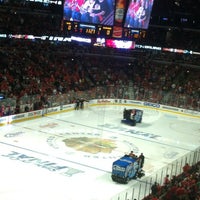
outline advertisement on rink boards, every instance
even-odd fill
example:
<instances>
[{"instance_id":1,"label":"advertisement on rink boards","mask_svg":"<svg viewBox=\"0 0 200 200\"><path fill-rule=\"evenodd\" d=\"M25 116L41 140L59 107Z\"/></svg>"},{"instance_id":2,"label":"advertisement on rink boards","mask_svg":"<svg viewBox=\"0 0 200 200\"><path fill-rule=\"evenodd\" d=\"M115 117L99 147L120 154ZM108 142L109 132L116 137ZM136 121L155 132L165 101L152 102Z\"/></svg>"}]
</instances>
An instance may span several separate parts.
<instances>
[{"instance_id":1,"label":"advertisement on rink boards","mask_svg":"<svg viewBox=\"0 0 200 200\"><path fill-rule=\"evenodd\" d=\"M29 112L25 113L21 113L16 115L11 115L3 117L0 118L0 126L7 125L5 124L10 124L14 122L18 122L27 120L32 119L43 116L49 114L59 113L59 112L63 110L64 111L68 111L73 110L74 106L74 104L70 104L66 105L60 106L50 108L46 108L39 110Z\"/></svg>"},{"instance_id":2,"label":"advertisement on rink boards","mask_svg":"<svg viewBox=\"0 0 200 200\"><path fill-rule=\"evenodd\" d=\"M90 105L123 105L140 107L155 109L159 109L157 110L169 112L176 114L184 114L184 115L200 117L200 112L191 110L183 109L171 106L163 105L156 103L148 102L144 102L135 100L117 99L97 99L99 100L94 100L90 101Z\"/></svg>"},{"instance_id":3,"label":"advertisement on rink boards","mask_svg":"<svg viewBox=\"0 0 200 200\"><path fill-rule=\"evenodd\" d=\"M155 103L138 101L136 100L116 99L97 99L89 101L89 105L91 106L110 105L121 105L132 106L155 109L162 111L164 111L176 114L181 114L187 116L192 116L198 118L200 118L200 112L196 111L183 109L170 106L163 105ZM65 112L74 110L75 104L66 104L68 105L64 105L50 108L43 108L45 109L30 112L17 114L18 115L13 115L2 117L0 119L0 126L13 123L13 122L17 122L31 119L44 116L50 114L55 114L61 112Z\"/></svg>"},{"instance_id":4,"label":"advertisement on rink boards","mask_svg":"<svg viewBox=\"0 0 200 200\"><path fill-rule=\"evenodd\" d=\"M135 104L139 105L143 103L142 102L133 100L121 99L99 99L97 100L92 100L91 99L90 104L109 104L107 105L112 104L110 105L115 104Z\"/></svg>"}]
</instances>

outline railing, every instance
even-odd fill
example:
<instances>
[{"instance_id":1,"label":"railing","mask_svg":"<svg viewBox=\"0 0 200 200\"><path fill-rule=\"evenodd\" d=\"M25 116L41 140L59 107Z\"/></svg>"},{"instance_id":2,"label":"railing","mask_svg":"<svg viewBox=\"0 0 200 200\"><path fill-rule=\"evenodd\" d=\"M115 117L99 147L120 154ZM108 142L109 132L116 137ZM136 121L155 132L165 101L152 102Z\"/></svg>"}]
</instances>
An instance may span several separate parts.
<instances>
[{"instance_id":1,"label":"railing","mask_svg":"<svg viewBox=\"0 0 200 200\"><path fill-rule=\"evenodd\" d=\"M153 173L149 176L145 176L142 180L143 181L138 181L136 180L128 189L121 193L115 196L110 200L133 200L135 199L140 200L147 196L151 193L151 186L156 182L161 185L163 185L163 181L165 176L168 174L170 178L180 175L183 171L183 166L187 163L191 166L195 165L196 163L200 161L200 148L197 148L197 149L193 151L188 153L182 157L165 166L159 170Z\"/></svg>"}]
</instances>

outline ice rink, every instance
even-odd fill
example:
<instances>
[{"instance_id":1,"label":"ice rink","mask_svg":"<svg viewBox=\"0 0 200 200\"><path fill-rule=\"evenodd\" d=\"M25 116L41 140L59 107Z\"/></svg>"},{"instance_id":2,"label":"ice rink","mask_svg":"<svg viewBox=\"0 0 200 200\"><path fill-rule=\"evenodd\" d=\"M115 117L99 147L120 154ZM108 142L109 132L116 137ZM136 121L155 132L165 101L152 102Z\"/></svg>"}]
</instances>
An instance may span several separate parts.
<instances>
[{"instance_id":1,"label":"ice rink","mask_svg":"<svg viewBox=\"0 0 200 200\"><path fill-rule=\"evenodd\" d=\"M112 163L117 159L132 150L137 154L143 153L146 157L144 167L146 176L150 176L154 172L159 169L200 146L200 118L191 118L182 115L172 114L151 109L144 108L143 122L134 127L129 126L121 123L124 106L96 106L80 110L45 116L37 119L12 124L0 127L0 200L112 200L118 200L117 195L122 192L131 187L137 187L138 182L142 182L145 177L136 180L132 180L127 184L119 184L112 181L111 177Z\"/></svg>"}]
</instances>

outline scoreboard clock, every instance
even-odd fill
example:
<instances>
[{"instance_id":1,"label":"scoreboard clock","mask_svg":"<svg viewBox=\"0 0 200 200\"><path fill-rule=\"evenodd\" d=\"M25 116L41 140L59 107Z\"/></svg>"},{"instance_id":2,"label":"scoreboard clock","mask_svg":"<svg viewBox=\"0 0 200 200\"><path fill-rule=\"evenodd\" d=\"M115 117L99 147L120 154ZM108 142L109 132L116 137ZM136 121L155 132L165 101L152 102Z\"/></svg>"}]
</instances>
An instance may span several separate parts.
<instances>
[{"instance_id":1,"label":"scoreboard clock","mask_svg":"<svg viewBox=\"0 0 200 200\"><path fill-rule=\"evenodd\" d=\"M113 28L109 26L97 25L97 36L100 36L111 37L113 29Z\"/></svg>"},{"instance_id":2,"label":"scoreboard clock","mask_svg":"<svg viewBox=\"0 0 200 200\"><path fill-rule=\"evenodd\" d=\"M71 32L73 34L78 34L83 37L100 37L121 39L125 39L129 40L132 39L136 40L140 38L144 38L149 24L150 16L154 0L139 0L135 1L131 0L103 0L99 1L93 0L63 0L63 30ZM136 7L135 4L139 4ZM139 7L141 9L135 9ZM135 15L131 14L135 12Z\"/></svg>"},{"instance_id":3,"label":"scoreboard clock","mask_svg":"<svg viewBox=\"0 0 200 200\"><path fill-rule=\"evenodd\" d=\"M111 26L99 25L91 24L87 24L75 22L66 21L64 25L64 29L74 34L84 37L98 37L113 38L113 27ZM146 32L146 30L141 30L124 28L123 30L122 28L122 36L119 38L123 39L132 40L136 40L140 38L145 38Z\"/></svg>"},{"instance_id":4,"label":"scoreboard clock","mask_svg":"<svg viewBox=\"0 0 200 200\"><path fill-rule=\"evenodd\" d=\"M65 21L64 24L64 30L70 31L70 32L78 34L84 36L82 35L89 36L96 36L96 37L100 36L107 37L111 37L112 35L113 27L111 26L107 26L99 24L89 24L74 22L69 21Z\"/></svg>"}]
</instances>

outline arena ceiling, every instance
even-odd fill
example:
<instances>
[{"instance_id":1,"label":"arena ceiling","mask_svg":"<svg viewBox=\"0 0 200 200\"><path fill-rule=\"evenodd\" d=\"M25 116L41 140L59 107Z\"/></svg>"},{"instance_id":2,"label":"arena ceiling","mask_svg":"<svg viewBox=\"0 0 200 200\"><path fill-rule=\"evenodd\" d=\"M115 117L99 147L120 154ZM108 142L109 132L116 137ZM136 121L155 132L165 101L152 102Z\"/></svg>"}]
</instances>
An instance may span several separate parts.
<instances>
[{"instance_id":1,"label":"arena ceiling","mask_svg":"<svg viewBox=\"0 0 200 200\"><path fill-rule=\"evenodd\" d=\"M200 0L154 0L154 4L152 12L152 16L151 18L150 25L157 25L165 27L172 26L177 26L183 28L197 29L196 30L200 29L200 11L199 13L200 5Z\"/></svg>"}]
</instances>

